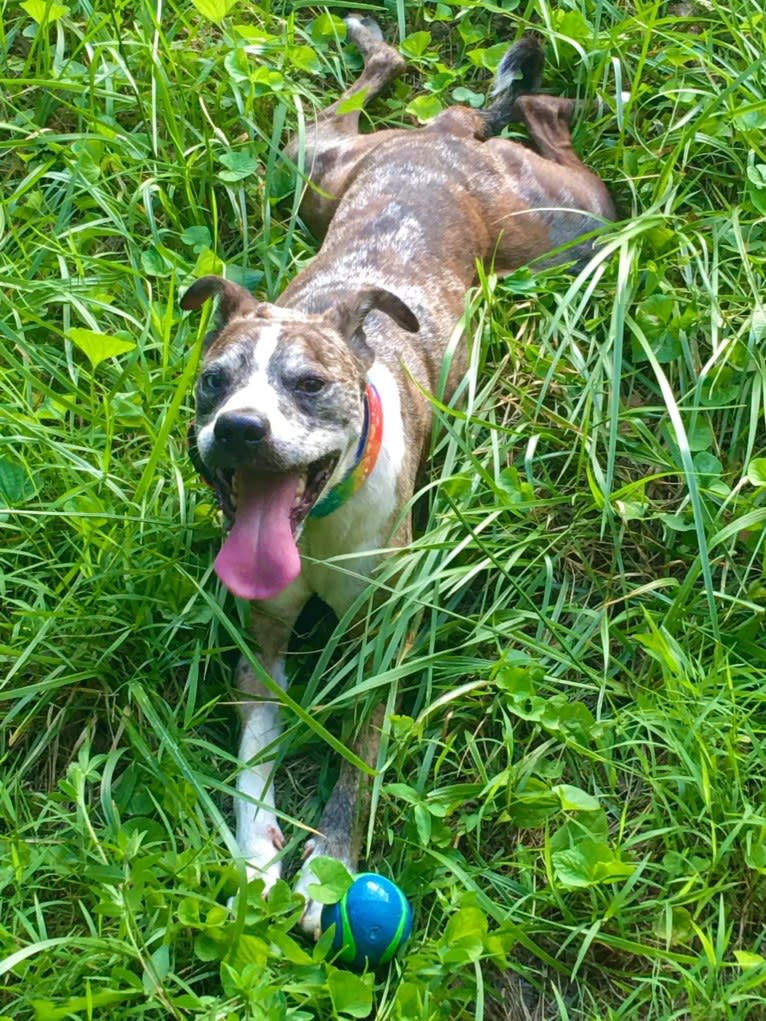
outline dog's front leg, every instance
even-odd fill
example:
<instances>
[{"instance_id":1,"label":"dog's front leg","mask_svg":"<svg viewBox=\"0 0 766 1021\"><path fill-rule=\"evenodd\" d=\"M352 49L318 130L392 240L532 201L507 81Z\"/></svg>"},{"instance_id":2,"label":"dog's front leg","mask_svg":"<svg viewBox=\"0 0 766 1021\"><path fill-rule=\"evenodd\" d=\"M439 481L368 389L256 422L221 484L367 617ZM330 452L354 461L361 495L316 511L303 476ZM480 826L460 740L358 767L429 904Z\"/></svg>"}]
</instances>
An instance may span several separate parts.
<instances>
[{"instance_id":1,"label":"dog's front leg","mask_svg":"<svg viewBox=\"0 0 766 1021\"><path fill-rule=\"evenodd\" d=\"M304 851L304 861L295 886L296 892L302 893L307 902L300 924L304 931L315 939L320 936L321 905L312 899L309 892L309 886L319 881L312 868L313 859L322 856L331 857L343 863L352 874L357 870L363 826L368 814L370 779L344 758L337 782L323 812L316 835L307 840ZM354 746L355 753L371 768L377 767L378 753L386 706L382 703L375 711Z\"/></svg>"},{"instance_id":2,"label":"dog's front leg","mask_svg":"<svg viewBox=\"0 0 766 1021\"><path fill-rule=\"evenodd\" d=\"M235 812L237 841L245 863L248 880L263 878L265 894L281 875L279 855L285 841L275 812L274 785L274 772L281 730L279 704L274 692L265 685L247 659L242 658L238 666L236 676L237 688L247 697L241 704L242 728L239 753L241 767L236 784ZM258 657L265 670L282 689L286 688L284 654L295 622L307 596L297 582L277 599L266 604L253 604L252 630L258 644Z\"/></svg>"}]
</instances>

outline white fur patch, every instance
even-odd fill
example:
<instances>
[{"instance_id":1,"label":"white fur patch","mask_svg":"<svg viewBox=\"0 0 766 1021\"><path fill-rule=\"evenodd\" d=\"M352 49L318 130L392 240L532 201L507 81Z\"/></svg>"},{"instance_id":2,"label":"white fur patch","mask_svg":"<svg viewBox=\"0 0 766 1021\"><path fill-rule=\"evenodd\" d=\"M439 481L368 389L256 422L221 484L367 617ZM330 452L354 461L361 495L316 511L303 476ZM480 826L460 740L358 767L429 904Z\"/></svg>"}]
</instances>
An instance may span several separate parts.
<instances>
[{"instance_id":1,"label":"white fur patch","mask_svg":"<svg viewBox=\"0 0 766 1021\"><path fill-rule=\"evenodd\" d=\"M197 433L197 445L203 459L213 445L215 424L219 416L229 411L256 411L268 420L272 431L279 427L285 433L288 428L288 424L277 407L276 398L266 376L269 362L279 342L280 330L279 324L264 326L259 330L257 342L253 349L253 369L245 385L236 390L216 411L209 421ZM214 364L225 367L230 358L238 357L235 346L229 351L225 349Z\"/></svg>"},{"instance_id":2,"label":"white fur patch","mask_svg":"<svg viewBox=\"0 0 766 1021\"><path fill-rule=\"evenodd\" d=\"M281 831L274 811L273 772L274 765L270 755L266 760L250 766L250 761L260 756L280 737L279 708L275 703L260 703L252 702L244 710L244 721L238 757L243 765L237 779L237 796L234 800L237 842L246 864L248 879L263 878L268 890L280 876L281 866L277 856L281 842Z\"/></svg>"},{"instance_id":3,"label":"white fur patch","mask_svg":"<svg viewBox=\"0 0 766 1021\"><path fill-rule=\"evenodd\" d=\"M399 388L389 368L376 359L369 373L369 378L380 395L383 411L383 436L381 448L374 470L361 488L339 509L324 519L308 519L300 545L302 552L321 563L304 563L304 573L311 587L341 616L363 589L380 558L376 553L386 542L397 507L397 481L404 461L406 449ZM343 558L333 564L333 557Z\"/></svg>"},{"instance_id":4,"label":"white fur patch","mask_svg":"<svg viewBox=\"0 0 766 1021\"><path fill-rule=\"evenodd\" d=\"M279 325L270 325L259 332L257 342L254 347L253 368L246 383L232 394L218 410L215 417L230 412L243 411L254 411L268 422L272 436L287 440L293 432L290 422L279 406L278 397L268 377L268 367L280 341L281 329ZM214 422L205 427L214 426Z\"/></svg>"}]
</instances>

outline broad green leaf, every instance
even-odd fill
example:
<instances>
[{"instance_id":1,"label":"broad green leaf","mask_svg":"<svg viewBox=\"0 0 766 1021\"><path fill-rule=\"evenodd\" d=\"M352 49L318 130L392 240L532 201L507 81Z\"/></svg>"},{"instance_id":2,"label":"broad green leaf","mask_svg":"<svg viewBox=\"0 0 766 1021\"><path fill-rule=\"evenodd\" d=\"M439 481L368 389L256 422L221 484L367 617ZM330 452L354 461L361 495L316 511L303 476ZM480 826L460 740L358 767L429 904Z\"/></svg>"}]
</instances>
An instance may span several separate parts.
<instances>
[{"instance_id":1,"label":"broad green leaf","mask_svg":"<svg viewBox=\"0 0 766 1021\"><path fill-rule=\"evenodd\" d=\"M226 268L224 263L213 251L208 248L203 248L199 252L193 271L194 278L210 274L223 276Z\"/></svg>"},{"instance_id":2,"label":"broad green leaf","mask_svg":"<svg viewBox=\"0 0 766 1021\"><path fill-rule=\"evenodd\" d=\"M479 48L469 51L467 55L473 64L494 73L497 69L501 61L508 49L507 43L499 43L486 48Z\"/></svg>"},{"instance_id":3,"label":"broad green leaf","mask_svg":"<svg viewBox=\"0 0 766 1021\"><path fill-rule=\"evenodd\" d=\"M210 928L198 934L194 941L194 950L196 955L201 961L209 962L223 959L230 950L230 937L221 929Z\"/></svg>"},{"instance_id":4,"label":"broad green leaf","mask_svg":"<svg viewBox=\"0 0 766 1021\"><path fill-rule=\"evenodd\" d=\"M550 851L565 851L579 846L587 839L603 844L608 844L609 838L609 821L604 810L600 809L592 811L567 814L566 820L550 835Z\"/></svg>"},{"instance_id":5,"label":"broad green leaf","mask_svg":"<svg viewBox=\"0 0 766 1021\"><path fill-rule=\"evenodd\" d=\"M340 102L337 108L339 114L342 115L363 109L364 105L369 89L363 87L353 94Z\"/></svg>"},{"instance_id":6,"label":"broad green leaf","mask_svg":"<svg viewBox=\"0 0 766 1021\"><path fill-rule=\"evenodd\" d=\"M237 24L231 27L235 33L244 39L254 48L261 52L271 48L281 47L282 41L279 36L270 33L266 31L261 27L251 24Z\"/></svg>"},{"instance_id":7,"label":"broad green leaf","mask_svg":"<svg viewBox=\"0 0 766 1021\"><path fill-rule=\"evenodd\" d=\"M465 45L472 46L482 42L486 37L486 28L473 24L467 17L461 19L457 24L457 30ZM451 11L449 16L454 17Z\"/></svg>"},{"instance_id":8,"label":"broad green leaf","mask_svg":"<svg viewBox=\"0 0 766 1021\"><path fill-rule=\"evenodd\" d=\"M409 804L414 805L419 804L422 799L416 790L412 787L406 784L395 782L385 786L386 793L405 801Z\"/></svg>"},{"instance_id":9,"label":"broad green leaf","mask_svg":"<svg viewBox=\"0 0 766 1021\"><path fill-rule=\"evenodd\" d=\"M332 969L328 977L327 983L334 1009L336 1013L353 1017L362 1018L367 1018L372 1009L372 976L360 977L348 971L343 971L339 969Z\"/></svg>"},{"instance_id":10,"label":"broad green leaf","mask_svg":"<svg viewBox=\"0 0 766 1021\"><path fill-rule=\"evenodd\" d=\"M296 45L288 48L287 53L288 58L295 67L310 73L317 73L321 71L322 67L321 61L313 48L307 45Z\"/></svg>"},{"instance_id":11,"label":"broad green leaf","mask_svg":"<svg viewBox=\"0 0 766 1021\"><path fill-rule=\"evenodd\" d=\"M590 812L597 811L600 807L599 800L585 791L575 786L564 784L560 784L552 789L552 793L560 799L561 807L564 811L583 811Z\"/></svg>"},{"instance_id":12,"label":"broad green leaf","mask_svg":"<svg viewBox=\"0 0 766 1021\"><path fill-rule=\"evenodd\" d=\"M155 993L162 988L165 979L170 971L170 956L168 944L162 944L154 950L146 964L143 976L143 983L145 991L149 994Z\"/></svg>"},{"instance_id":13,"label":"broad green leaf","mask_svg":"<svg viewBox=\"0 0 766 1021\"><path fill-rule=\"evenodd\" d=\"M538 664L531 662L521 663L503 663L498 669L494 681L501 690L514 697L514 701L523 701L536 694L537 685L544 679L544 671Z\"/></svg>"},{"instance_id":14,"label":"broad green leaf","mask_svg":"<svg viewBox=\"0 0 766 1021\"><path fill-rule=\"evenodd\" d=\"M635 501L629 501L617 499L613 501L613 505L622 520L626 522L637 520L641 520L645 517L648 507L646 503Z\"/></svg>"},{"instance_id":15,"label":"broad green leaf","mask_svg":"<svg viewBox=\"0 0 766 1021\"><path fill-rule=\"evenodd\" d=\"M458 103L467 104L475 108L479 108L484 105L485 99L483 94L475 92L468 88L463 86L459 86L452 90L452 98Z\"/></svg>"},{"instance_id":16,"label":"broad green leaf","mask_svg":"<svg viewBox=\"0 0 766 1021\"><path fill-rule=\"evenodd\" d=\"M751 164L747 169L747 178L757 189L766 189L766 164L759 163L757 164Z\"/></svg>"},{"instance_id":17,"label":"broad green leaf","mask_svg":"<svg viewBox=\"0 0 766 1021\"><path fill-rule=\"evenodd\" d=\"M484 50L482 56L482 65L490 71L495 72L509 49L507 42L502 42L491 46Z\"/></svg>"},{"instance_id":18,"label":"broad green leaf","mask_svg":"<svg viewBox=\"0 0 766 1021\"><path fill-rule=\"evenodd\" d=\"M212 22L220 22L229 12L234 6L237 0L192 0L194 6L201 15Z\"/></svg>"},{"instance_id":19,"label":"broad green leaf","mask_svg":"<svg viewBox=\"0 0 766 1021\"><path fill-rule=\"evenodd\" d=\"M734 115L733 120L734 125L741 130L763 131L766 127L766 109L751 109Z\"/></svg>"},{"instance_id":20,"label":"broad green leaf","mask_svg":"<svg viewBox=\"0 0 766 1021\"><path fill-rule=\"evenodd\" d=\"M431 33L427 31L419 31L410 34L401 42L401 49L404 55L416 59L422 57L431 42Z\"/></svg>"},{"instance_id":21,"label":"broad green leaf","mask_svg":"<svg viewBox=\"0 0 766 1021\"><path fill-rule=\"evenodd\" d=\"M452 71L447 69L443 69L435 72L424 79L423 84L424 91L431 93L440 93L452 85L458 76Z\"/></svg>"},{"instance_id":22,"label":"broad green leaf","mask_svg":"<svg viewBox=\"0 0 766 1021\"><path fill-rule=\"evenodd\" d=\"M200 925L199 899L195 897L185 897L180 902L177 913L180 924L186 927L196 927Z\"/></svg>"},{"instance_id":23,"label":"broad green leaf","mask_svg":"<svg viewBox=\"0 0 766 1021\"><path fill-rule=\"evenodd\" d=\"M484 951L488 928L487 919L484 913L477 908L469 907L461 909L451 917L439 942L439 956L443 961L457 964L478 960Z\"/></svg>"},{"instance_id":24,"label":"broad green leaf","mask_svg":"<svg viewBox=\"0 0 766 1021\"><path fill-rule=\"evenodd\" d=\"M167 265L163 256L154 246L150 246L141 253L141 264L143 272L148 276L162 276L166 271Z\"/></svg>"},{"instance_id":25,"label":"broad green leaf","mask_svg":"<svg viewBox=\"0 0 766 1021\"><path fill-rule=\"evenodd\" d=\"M662 364L674 363L680 355L682 349L680 341L676 335L670 330L663 330L655 339L653 343L653 348L658 361Z\"/></svg>"},{"instance_id":26,"label":"broad green leaf","mask_svg":"<svg viewBox=\"0 0 766 1021\"><path fill-rule=\"evenodd\" d=\"M488 930L488 923L485 913L476 907L463 907L451 916L439 942L452 943L470 936L479 938L483 940Z\"/></svg>"},{"instance_id":27,"label":"broad green leaf","mask_svg":"<svg viewBox=\"0 0 766 1021\"><path fill-rule=\"evenodd\" d=\"M693 936L693 928L691 916L688 910L683 907L674 907L669 911L662 911L653 929L655 935L661 940L671 946L680 944L688 946Z\"/></svg>"},{"instance_id":28,"label":"broad green leaf","mask_svg":"<svg viewBox=\"0 0 766 1021\"><path fill-rule=\"evenodd\" d=\"M344 865L335 859L327 857L318 857L311 862L311 869L319 880L319 884L310 884L308 888L309 894L320 903L325 904L337 903L352 885L353 879Z\"/></svg>"},{"instance_id":29,"label":"broad green leaf","mask_svg":"<svg viewBox=\"0 0 766 1021\"><path fill-rule=\"evenodd\" d=\"M667 514L663 513L658 515L663 524L672 531L679 532L694 531L694 522L690 518L680 514Z\"/></svg>"},{"instance_id":30,"label":"broad green leaf","mask_svg":"<svg viewBox=\"0 0 766 1021\"><path fill-rule=\"evenodd\" d=\"M766 874L766 844L760 841L748 841L745 852L744 859L749 868L756 870L762 874Z\"/></svg>"},{"instance_id":31,"label":"broad green leaf","mask_svg":"<svg viewBox=\"0 0 766 1021\"><path fill-rule=\"evenodd\" d=\"M0 460L0 506L14 507L21 505L35 493L35 485L24 466L14 460L4 458Z\"/></svg>"},{"instance_id":32,"label":"broad green leaf","mask_svg":"<svg viewBox=\"0 0 766 1021\"><path fill-rule=\"evenodd\" d=\"M553 797L547 784L532 776L525 782L523 791L514 793L509 806L503 818L509 821L519 828L536 828L542 825L558 813L559 807L557 800Z\"/></svg>"},{"instance_id":33,"label":"broad green leaf","mask_svg":"<svg viewBox=\"0 0 766 1021\"><path fill-rule=\"evenodd\" d=\"M700 476L711 478L719 478L722 473L723 469L722 463L716 456L709 452L705 451L699 451L693 458L694 468Z\"/></svg>"},{"instance_id":34,"label":"broad green leaf","mask_svg":"<svg viewBox=\"0 0 766 1021\"><path fill-rule=\"evenodd\" d=\"M520 477L519 470L511 466L501 470L496 480L499 491L498 495L509 506L516 506L528 504L534 499L534 491L530 483Z\"/></svg>"},{"instance_id":35,"label":"broad green leaf","mask_svg":"<svg viewBox=\"0 0 766 1021\"><path fill-rule=\"evenodd\" d=\"M577 847L566 850L553 852L551 857L557 882L563 887L569 889L576 889L616 882L629 877L634 871L635 865L619 860L606 842L585 839Z\"/></svg>"},{"instance_id":36,"label":"broad green leaf","mask_svg":"<svg viewBox=\"0 0 766 1021\"><path fill-rule=\"evenodd\" d=\"M748 196L753 205L758 212L762 214L766 214L766 165L762 164L751 164L747 170L747 183L746 185Z\"/></svg>"},{"instance_id":37,"label":"broad green leaf","mask_svg":"<svg viewBox=\"0 0 766 1021\"><path fill-rule=\"evenodd\" d=\"M181 238L182 242L191 247L195 253L199 253L203 248L210 248L212 240L209 228L204 225L195 225L189 227L183 231Z\"/></svg>"},{"instance_id":38,"label":"broad green leaf","mask_svg":"<svg viewBox=\"0 0 766 1021\"><path fill-rule=\"evenodd\" d=\"M583 43L590 42L594 35L594 29L591 24L579 10L563 11L559 9L555 13L554 24L563 37Z\"/></svg>"},{"instance_id":39,"label":"broad green leaf","mask_svg":"<svg viewBox=\"0 0 766 1021\"><path fill-rule=\"evenodd\" d=\"M271 945L277 947L282 957L288 962L302 966L311 965L312 961L311 955L307 953L306 949L289 935L275 928L269 931L269 938Z\"/></svg>"},{"instance_id":40,"label":"broad green leaf","mask_svg":"<svg viewBox=\"0 0 766 1021\"><path fill-rule=\"evenodd\" d=\"M66 337L86 355L94 369L104 360L133 350L136 346L135 342L126 340L116 336L82 328L74 328L67 330Z\"/></svg>"},{"instance_id":41,"label":"broad green leaf","mask_svg":"<svg viewBox=\"0 0 766 1021\"><path fill-rule=\"evenodd\" d=\"M285 87L285 79L281 73L273 69L266 66L262 66L257 68L252 72L251 79L256 87L256 95L260 96L269 92L277 92Z\"/></svg>"},{"instance_id":42,"label":"broad green leaf","mask_svg":"<svg viewBox=\"0 0 766 1021\"><path fill-rule=\"evenodd\" d=\"M414 806L414 817L419 840L422 847L427 847L430 843L432 827L432 818L427 808L422 803Z\"/></svg>"},{"instance_id":43,"label":"broad green leaf","mask_svg":"<svg viewBox=\"0 0 766 1021\"><path fill-rule=\"evenodd\" d=\"M219 172L218 177L225 182L231 183L243 180L258 173L260 166L258 159L249 152L241 150L224 153L220 158L220 162L228 169Z\"/></svg>"},{"instance_id":44,"label":"broad green leaf","mask_svg":"<svg viewBox=\"0 0 766 1021\"><path fill-rule=\"evenodd\" d=\"M38 25L53 23L69 13L69 8L65 5L54 2L51 0L26 0L20 5Z\"/></svg>"},{"instance_id":45,"label":"broad green leaf","mask_svg":"<svg viewBox=\"0 0 766 1021\"><path fill-rule=\"evenodd\" d=\"M345 39L347 32L345 22L336 16L329 13L325 13L320 15L311 23L310 32L313 41L322 42L336 38L341 39Z\"/></svg>"},{"instance_id":46,"label":"broad green leaf","mask_svg":"<svg viewBox=\"0 0 766 1021\"><path fill-rule=\"evenodd\" d=\"M759 954L742 950L735 950L734 955L737 962L743 969L750 969L766 965L766 958Z\"/></svg>"},{"instance_id":47,"label":"broad green leaf","mask_svg":"<svg viewBox=\"0 0 766 1021\"><path fill-rule=\"evenodd\" d=\"M766 458L755 458L749 463L746 476L749 482L755 486L766 486Z\"/></svg>"},{"instance_id":48,"label":"broad green leaf","mask_svg":"<svg viewBox=\"0 0 766 1021\"><path fill-rule=\"evenodd\" d=\"M698 418L693 428L689 428L687 435L691 451L699 451L706 450L711 446L713 437L712 429L708 423Z\"/></svg>"},{"instance_id":49,"label":"broad green leaf","mask_svg":"<svg viewBox=\"0 0 766 1021\"><path fill-rule=\"evenodd\" d=\"M442 104L438 98L434 95L421 95L407 105L406 112L416 117L421 124L429 121L439 114L443 109Z\"/></svg>"},{"instance_id":50,"label":"broad green leaf","mask_svg":"<svg viewBox=\"0 0 766 1021\"><path fill-rule=\"evenodd\" d=\"M264 968L269 956L269 945L257 936L242 933L235 944L232 958L232 962L236 968L240 970L247 964L254 964L260 969Z\"/></svg>"},{"instance_id":51,"label":"broad green leaf","mask_svg":"<svg viewBox=\"0 0 766 1021\"><path fill-rule=\"evenodd\" d=\"M591 712L583 702L577 701L569 702L565 696L554 696L543 701L543 709L539 718L543 726L555 733L560 733L582 744L587 744L596 729L595 721Z\"/></svg>"},{"instance_id":52,"label":"broad green leaf","mask_svg":"<svg viewBox=\"0 0 766 1021\"><path fill-rule=\"evenodd\" d=\"M245 82L249 81L254 68L253 60L250 54L254 51L255 47L238 47L229 51L224 58L224 65L230 77L236 82Z\"/></svg>"}]
</instances>

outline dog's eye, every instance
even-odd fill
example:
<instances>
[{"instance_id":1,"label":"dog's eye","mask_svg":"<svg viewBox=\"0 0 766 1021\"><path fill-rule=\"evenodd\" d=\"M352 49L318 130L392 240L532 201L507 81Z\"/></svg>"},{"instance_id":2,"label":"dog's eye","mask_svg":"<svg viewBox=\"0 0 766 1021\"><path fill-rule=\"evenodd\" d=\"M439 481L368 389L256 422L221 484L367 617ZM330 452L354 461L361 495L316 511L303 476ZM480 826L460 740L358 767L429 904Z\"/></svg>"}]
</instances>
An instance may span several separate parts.
<instances>
[{"instance_id":1,"label":"dog's eye","mask_svg":"<svg viewBox=\"0 0 766 1021\"><path fill-rule=\"evenodd\" d=\"M226 373L219 367L215 367L203 372L199 379L198 386L200 395L206 398L214 398L221 394L226 385Z\"/></svg>"},{"instance_id":2,"label":"dog's eye","mask_svg":"<svg viewBox=\"0 0 766 1021\"><path fill-rule=\"evenodd\" d=\"M327 381L321 377L308 375L300 378L295 382L294 387L295 391L300 394L310 396L318 395L327 385Z\"/></svg>"}]
</instances>

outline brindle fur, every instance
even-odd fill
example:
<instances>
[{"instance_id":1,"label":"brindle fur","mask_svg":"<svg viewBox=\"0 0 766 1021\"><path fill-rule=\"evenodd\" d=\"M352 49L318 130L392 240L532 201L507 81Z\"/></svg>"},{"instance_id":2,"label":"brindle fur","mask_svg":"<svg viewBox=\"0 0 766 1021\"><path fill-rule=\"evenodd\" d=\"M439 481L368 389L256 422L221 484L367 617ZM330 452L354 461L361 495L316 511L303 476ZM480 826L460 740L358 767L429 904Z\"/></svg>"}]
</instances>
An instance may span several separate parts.
<instances>
[{"instance_id":1,"label":"brindle fur","mask_svg":"<svg viewBox=\"0 0 766 1021\"><path fill-rule=\"evenodd\" d=\"M307 520L300 546L304 558L300 579L276 598L253 606L253 630L262 667L284 687L283 656L297 615L312 591L319 594L340 614L350 606L375 564L374 547L406 544L411 538L410 521L401 511L412 496L430 432L431 410L420 389L436 391L448 342L463 312L466 291L475 280L477 263L486 262L503 275L564 245L571 246L560 258L583 263L591 251L589 240L577 240L615 215L606 187L574 154L569 130L573 101L534 93L542 66L542 52L532 36L518 42L503 63L495 97L486 112L452 106L423 128L359 134L359 109L343 113L343 103L363 90L366 105L405 67L399 54L383 42L375 23L350 17L347 31L366 61L362 75L340 99L317 117L304 148L306 183L300 215L323 242L317 258L293 280L273 306L257 301L237 286L211 277L197 282L183 301L190 309L217 292L220 325L204 360L208 371L243 347L256 361L279 330L275 360L261 376L276 417L291 400L283 366L296 359L333 374L333 408L294 406L297 434L269 437L272 463L296 461L295 444L317 447L329 420L347 430L350 450L361 428L362 396L368 372L394 380L384 412L384 451L366 489L325 520ZM277 704L246 661L241 662L236 680L245 697L237 814L239 843L251 876L263 877L268 887L278 875L282 837L273 806L272 768L279 731ZM329 853L356 868L360 787L359 775L346 763L306 855ZM209 426L224 404L220 402L197 420L202 458L216 456ZM524 121L535 149L493 135L513 118ZM380 714L358 747L371 766L376 763ZM465 368L461 348L454 357L445 399ZM307 898L304 928L317 933L319 909ZM341 571L322 562L345 553L357 553L356 560L343 560ZM306 862L297 885L304 893L313 877ZM293 140L286 153L295 162L299 146ZM250 390L249 405L261 402Z\"/></svg>"}]
</instances>

